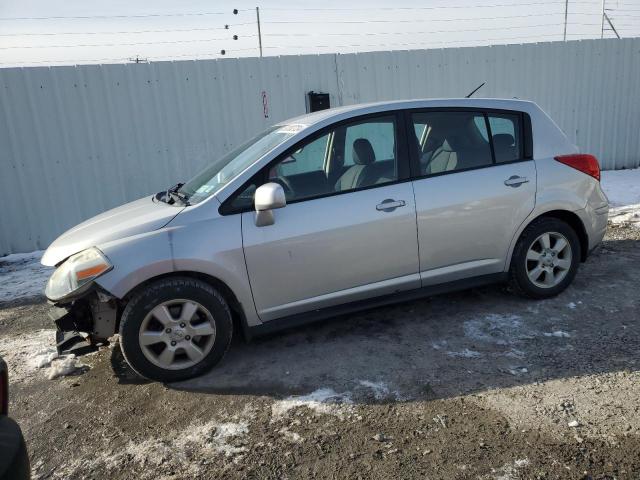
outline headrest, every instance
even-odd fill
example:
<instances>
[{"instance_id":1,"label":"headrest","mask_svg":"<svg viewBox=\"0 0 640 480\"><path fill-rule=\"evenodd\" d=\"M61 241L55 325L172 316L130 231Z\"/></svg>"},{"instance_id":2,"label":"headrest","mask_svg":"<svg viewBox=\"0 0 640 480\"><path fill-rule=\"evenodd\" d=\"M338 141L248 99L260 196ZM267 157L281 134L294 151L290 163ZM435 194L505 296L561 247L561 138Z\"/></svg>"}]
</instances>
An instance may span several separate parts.
<instances>
[{"instance_id":1,"label":"headrest","mask_svg":"<svg viewBox=\"0 0 640 480\"><path fill-rule=\"evenodd\" d=\"M515 141L514 137L510 134L499 134L493 135L494 148L504 149L509 148L514 146Z\"/></svg>"},{"instance_id":2,"label":"headrest","mask_svg":"<svg viewBox=\"0 0 640 480\"><path fill-rule=\"evenodd\" d=\"M375 154L373 149L370 143L367 139L359 138L354 141L353 146L353 151L352 156L355 164L363 165L367 165L371 164L375 162Z\"/></svg>"}]
</instances>

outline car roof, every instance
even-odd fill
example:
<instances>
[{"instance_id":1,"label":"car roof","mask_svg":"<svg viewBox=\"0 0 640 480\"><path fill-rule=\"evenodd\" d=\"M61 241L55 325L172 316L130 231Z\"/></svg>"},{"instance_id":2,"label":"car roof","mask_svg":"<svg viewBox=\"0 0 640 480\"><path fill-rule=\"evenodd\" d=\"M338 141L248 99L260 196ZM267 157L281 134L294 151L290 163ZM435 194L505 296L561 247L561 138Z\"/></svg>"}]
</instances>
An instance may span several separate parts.
<instances>
[{"instance_id":1,"label":"car roof","mask_svg":"<svg viewBox=\"0 0 640 480\"><path fill-rule=\"evenodd\" d=\"M422 99L376 102L336 107L296 117L278 124L283 125L297 124L308 127L319 124L324 124L356 116L401 109L463 107L514 110L527 112L537 107L532 101L513 99L479 98L446 98L444 99Z\"/></svg>"}]
</instances>

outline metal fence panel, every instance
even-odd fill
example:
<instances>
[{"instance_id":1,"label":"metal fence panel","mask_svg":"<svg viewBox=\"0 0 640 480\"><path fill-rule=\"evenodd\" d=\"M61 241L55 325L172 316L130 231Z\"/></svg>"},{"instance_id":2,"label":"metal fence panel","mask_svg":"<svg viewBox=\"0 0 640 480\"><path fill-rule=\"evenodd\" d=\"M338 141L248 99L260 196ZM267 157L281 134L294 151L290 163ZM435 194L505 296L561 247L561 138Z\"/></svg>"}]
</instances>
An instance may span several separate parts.
<instances>
[{"instance_id":1,"label":"metal fence panel","mask_svg":"<svg viewBox=\"0 0 640 480\"><path fill-rule=\"evenodd\" d=\"M5 204L0 212L0 255L44 248L60 233L90 216L127 201L161 190L196 173L211 161L269 125L305 112L305 93L311 90L329 93L332 106L382 100L464 96L483 81L487 83L475 96L534 99L582 150L596 154L605 169L632 168L640 164L640 38L517 45L365 53L338 55L333 54L152 63L0 69L0 186Z\"/></svg>"}]
</instances>

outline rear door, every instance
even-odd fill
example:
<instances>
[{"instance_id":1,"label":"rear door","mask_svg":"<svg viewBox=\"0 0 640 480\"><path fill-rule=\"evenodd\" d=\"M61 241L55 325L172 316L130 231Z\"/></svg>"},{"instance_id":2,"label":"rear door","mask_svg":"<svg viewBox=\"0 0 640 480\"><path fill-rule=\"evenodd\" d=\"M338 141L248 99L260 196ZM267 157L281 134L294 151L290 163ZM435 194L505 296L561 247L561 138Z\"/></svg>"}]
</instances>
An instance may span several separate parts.
<instances>
[{"instance_id":1,"label":"rear door","mask_svg":"<svg viewBox=\"0 0 640 480\"><path fill-rule=\"evenodd\" d=\"M536 185L536 170L528 146L529 132L525 133L525 114L510 112L454 111L411 111L408 115L408 129L413 161L412 165L418 178L414 181L420 258L420 273L423 286L446 282L504 271L507 256L514 233L534 208Z\"/></svg>"},{"instance_id":2,"label":"rear door","mask_svg":"<svg viewBox=\"0 0 640 480\"><path fill-rule=\"evenodd\" d=\"M409 174L409 163L401 114L385 113L331 127L284 154L266 169L268 176L259 181L279 182L283 186L287 199L286 207L274 211L275 224L257 227L253 210L242 213L242 229L245 258L255 305L261 320L265 321L420 286L414 196Z\"/></svg>"}]
</instances>

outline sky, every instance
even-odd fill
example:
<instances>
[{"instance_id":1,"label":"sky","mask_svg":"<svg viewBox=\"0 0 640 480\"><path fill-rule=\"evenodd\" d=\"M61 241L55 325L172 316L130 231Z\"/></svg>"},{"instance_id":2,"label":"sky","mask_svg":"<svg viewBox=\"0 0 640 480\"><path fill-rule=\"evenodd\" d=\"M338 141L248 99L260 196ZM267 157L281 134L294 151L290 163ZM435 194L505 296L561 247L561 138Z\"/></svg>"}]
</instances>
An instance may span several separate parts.
<instances>
[{"instance_id":1,"label":"sky","mask_svg":"<svg viewBox=\"0 0 640 480\"><path fill-rule=\"evenodd\" d=\"M259 56L256 5L260 8L261 32L264 56L454 47L495 44L562 41L564 37L565 0L355 0L346 1L328 0L310 2L281 0L253 1L221 1L188 0L184 1L152 0L0 0L0 67L15 66L129 62L136 58L142 61L184 60L206 58L228 57ZM568 0L567 40L601 37L603 0ZM640 36L640 0L605 0L605 9L621 37ZM604 38L616 37L605 21Z\"/></svg>"}]
</instances>

